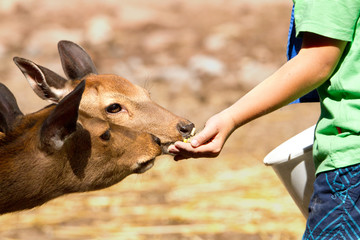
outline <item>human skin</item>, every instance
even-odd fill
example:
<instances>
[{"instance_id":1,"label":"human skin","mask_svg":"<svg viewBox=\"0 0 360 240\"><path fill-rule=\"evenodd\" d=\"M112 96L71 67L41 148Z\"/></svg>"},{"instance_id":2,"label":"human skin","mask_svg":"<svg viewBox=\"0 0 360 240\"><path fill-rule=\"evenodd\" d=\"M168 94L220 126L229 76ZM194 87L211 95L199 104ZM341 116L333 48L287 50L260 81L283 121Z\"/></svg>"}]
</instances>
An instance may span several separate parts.
<instances>
[{"instance_id":1,"label":"human skin","mask_svg":"<svg viewBox=\"0 0 360 240\"><path fill-rule=\"evenodd\" d=\"M331 75L338 64L347 42L338 40L307 32L303 33L303 43L300 51L298 55L283 65L275 72L229 107L209 118L206 122L203 130L196 135L190 143L177 142L169 147L168 151L173 154L176 161L191 158L201 158L205 157L210 158L217 157L220 153L228 137L238 128L251 121L268 113L275 111L323 84Z\"/></svg>"}]
</instances>

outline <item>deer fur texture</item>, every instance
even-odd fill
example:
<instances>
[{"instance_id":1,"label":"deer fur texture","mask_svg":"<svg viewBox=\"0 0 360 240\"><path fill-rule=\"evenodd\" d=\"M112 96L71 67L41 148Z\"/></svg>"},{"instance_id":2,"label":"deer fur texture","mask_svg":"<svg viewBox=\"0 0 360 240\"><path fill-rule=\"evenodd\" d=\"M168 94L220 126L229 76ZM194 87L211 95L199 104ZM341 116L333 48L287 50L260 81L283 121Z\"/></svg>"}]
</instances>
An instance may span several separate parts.
<instances>
[{"instance_id":1,"label":"deer fur texture","mask_svg":"<svg viewBox=\"0 0 360 240\"><path fill-rule=\"evenodd\" d=\"M89 116L101 119L117 125L125 126L143 132L148 132L158 137L161 141L164 153L167 153L167 147L172 143L179 140L190 137L190 133L194 127L193 123L170 112L152 101L147 90L139 86L133 84L128 80L122 77L112 74L98 74L95 66L91 58L84 49L72 42L68 41L59 41L58 47L61 63L67 79L62 77L56 73L27 59L16 57L14 59L15 63L23 73L37 95L43 99L57 103L76 87L81 81L86 80L86 87L80 105L80 112Z\"/></svg>"},{"instance_id":2,"label":"deer fur texture","mask_svg":"<svg viewBox=\"0 0 360 240\"><path fill-rule=\"evenodd\" d=\"M154 159L162 153L159 139L151 134L134 130L88 114L83 114L79 109L86 83L82 80L74 89L53 104L37 112L25 115L20 111L15 98L8 88L0 83L0 214L32 208L64 194L89 191L105 188L117 183L131 174L144 172L153 166ZM47 72L43 68L40 73Z\"/></svg>"}]
</instances>

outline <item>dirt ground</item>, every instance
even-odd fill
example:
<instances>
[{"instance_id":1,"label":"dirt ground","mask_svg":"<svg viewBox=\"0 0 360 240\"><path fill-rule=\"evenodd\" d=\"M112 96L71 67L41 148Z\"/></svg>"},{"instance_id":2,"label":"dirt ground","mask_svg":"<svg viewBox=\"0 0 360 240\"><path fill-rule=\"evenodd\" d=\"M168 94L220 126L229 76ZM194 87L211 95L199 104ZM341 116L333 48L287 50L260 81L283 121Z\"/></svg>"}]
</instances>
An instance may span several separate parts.
<instances>
[{"instance_id":1,"label":"dirt ground","mask_svg":"<svg viewBox=\"0 0 360 240\"><path fill-rule=\"evenodd\" d=\"M13 56L28 58L63 75L57 51L57 41L65 39L73 41L82 46L90 53L100 73L116 73L150 90L153 100L170 110L193 121L200 130L207 118L231 104L285 62L286 41L292 1L286 0L200 0L192 1L170 0L106 0L102 1L68 0L56 1L34 0L0 0L0 67L1 81L13 91L23 112L28 113L39 109L47 104L34 94L23 76L12 61ZM175 162L168 156L160 157L153 168L144 174L131 176L114 186L105 190L61 197L33 210L0 216L0 240L124 239L129 240L155 239L166 240L238 240L281 240L300 239L305 225L305 220L271 168L263 165L262 160L271 150L285 140L315 123L318 115L318 104L301 104L288 106L242 127L231 136L219 157L215 159L200 159Z\"/></svg>"}]
</instances>

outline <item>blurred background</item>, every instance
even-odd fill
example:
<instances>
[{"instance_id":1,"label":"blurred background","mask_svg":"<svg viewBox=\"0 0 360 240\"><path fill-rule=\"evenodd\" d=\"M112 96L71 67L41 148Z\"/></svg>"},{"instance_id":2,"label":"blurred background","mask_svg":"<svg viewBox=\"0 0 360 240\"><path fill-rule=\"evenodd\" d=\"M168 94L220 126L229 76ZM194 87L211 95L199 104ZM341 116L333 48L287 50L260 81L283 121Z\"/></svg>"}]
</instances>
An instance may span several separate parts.
<instances>
[{"instance_id":1,"label":"blurred background","mask_svg":"<svg viewBox=\"0 0 360 240\"><path fill-rule=\"evenodd\" d=\"M96 0L92 1L78 0L47 1L43 0L0 0L0 67L1 81L13 91L23 112L27 113L35 111L48 104L35 95L22 74L12 61L13 56L25 57L64 76L57 51L57 41L70 39L84 47L94 60L99 73L111 73L120 75L149 90L153 100L173 112L194 122L199 130L208 118L231 104L274 71L285 62L286 42L292 2L288 0L199 0L190 1L176 0ZM193 159L175 163L170 156L159 157L153 169L141 175L132 175L113 187L100 191L64 196L32 210L0 216L0 240L126 239L195 240L207 239L212 240L273 240L300 239L305 226L305 220L271 168L264 166L262 161L266 154L285 140L315 123L318 115L318 104L303 104L288 106L252 122L237 130L229 139L220 156L215 159Z\"/></svg>"}]
</instances>

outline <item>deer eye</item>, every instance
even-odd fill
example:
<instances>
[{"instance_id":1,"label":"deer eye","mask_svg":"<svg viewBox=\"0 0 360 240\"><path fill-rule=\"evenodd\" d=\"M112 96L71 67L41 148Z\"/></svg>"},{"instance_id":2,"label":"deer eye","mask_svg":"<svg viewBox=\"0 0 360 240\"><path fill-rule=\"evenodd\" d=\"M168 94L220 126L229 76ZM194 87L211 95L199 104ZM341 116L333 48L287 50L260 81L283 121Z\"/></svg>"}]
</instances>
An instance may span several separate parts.
<instances>
[{"instance_id":1,"label":"deer eye","mask_svg":"<svg viewBox=\"0 0 360 240\"><path fill-rule=\"evenodd\" d=\"M106 109L106 111L109 113L117 113L121 111L122 109L121 105L117 103L116 103L109 105Z\"/></svg>"},{"instance_id":2,"label":"deer eye","mask_svg":"<svg viewBox=\"0 0 360 240\"><path fill-rule=\"evenodd\" d=\"M105 141L109 141L111 137L111 134L109 129L105 131L100 137L101 139Z\"/></svg>"}]
</instances>

